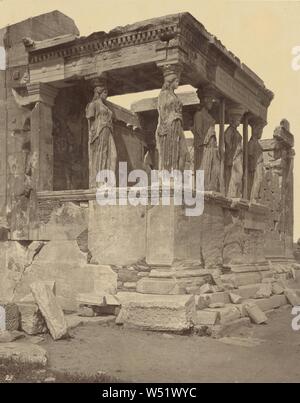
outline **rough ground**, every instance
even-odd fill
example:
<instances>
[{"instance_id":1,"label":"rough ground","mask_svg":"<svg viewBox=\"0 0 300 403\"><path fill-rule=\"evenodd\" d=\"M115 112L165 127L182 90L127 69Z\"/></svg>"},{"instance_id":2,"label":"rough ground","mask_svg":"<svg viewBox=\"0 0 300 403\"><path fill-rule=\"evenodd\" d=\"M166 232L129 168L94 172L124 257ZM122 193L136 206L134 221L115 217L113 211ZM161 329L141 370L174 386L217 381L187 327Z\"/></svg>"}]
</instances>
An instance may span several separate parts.
<instances>
[{"instance_id":1,"label":"rough ground","mask_svg":"<svg viewBox=\"0 0 300 403\"><path fill-rule=\"evenodd\" d=\"M52 370L66 372L72 375L77 372L92 375L100 371L122 380L130 382L300 382L300 332L293 331L291 327L291 307L279 309L270 315L270 324L240 329L234 336L259 339L253 347L226 344L219 340L194 336L169 335L157 333L143 332L110 325L89 325L77 328L72 331L73 338L69 341L62 340L55 342L49 338L40 344L48 350L50 358L50 366Z\"/></svg>"},{"instance_id":2,"label":"rough ground","mask_svg":"<svg viewBox=\"0 0 300 403\"><path fill-rule=\"evenodd\" d=\"M120 381L107 375L101 373L90 376L79 373L68 373L54 370L50 368L44 368L39 365L18 363L10 360L1 360L0 365L0 383L115 383Z\"/></svg>"}]
</instances>

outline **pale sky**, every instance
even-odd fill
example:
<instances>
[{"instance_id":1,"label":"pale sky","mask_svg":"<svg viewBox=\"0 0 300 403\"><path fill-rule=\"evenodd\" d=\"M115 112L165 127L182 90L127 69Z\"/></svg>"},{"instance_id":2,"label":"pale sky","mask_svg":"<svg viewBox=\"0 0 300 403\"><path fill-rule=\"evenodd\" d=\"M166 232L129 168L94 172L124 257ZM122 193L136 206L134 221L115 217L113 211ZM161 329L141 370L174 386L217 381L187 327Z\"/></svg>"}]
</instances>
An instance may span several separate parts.
<instances>
[{"instance_id":1,"label":"pale sky","mask_svg":"<svg viewBox=\"0 0 300 403\"><path fill-rule=\"evenodd\" d=\"M300 119L299 108L300 70L296 71L291 68L293 47L300 46L300 1L269 1L185 0L86 0L82 1L68 0L0 0L0 27L15 23L30 17L57 9L73 18L80 31L81 35L86 35L96 31L108 31L117 26L133 23L137 21L169 14L188 11L197 19L204 24L207 30L218 37L227 48L234 52L237 56L263 79L267 87L275 93L275 97L269 109L268 124L264 133L264 137L272 137L273 131L282 118L287 118L291 125L291 131L295 136L295 227L294 231L295 239L300 238L300 191L298 185L300 181L300 157L297 152L300 147ZM122 98L123 106L129 106L132 101L138 100L132 95L126 99Z\"/></svg>"}]
</instances>

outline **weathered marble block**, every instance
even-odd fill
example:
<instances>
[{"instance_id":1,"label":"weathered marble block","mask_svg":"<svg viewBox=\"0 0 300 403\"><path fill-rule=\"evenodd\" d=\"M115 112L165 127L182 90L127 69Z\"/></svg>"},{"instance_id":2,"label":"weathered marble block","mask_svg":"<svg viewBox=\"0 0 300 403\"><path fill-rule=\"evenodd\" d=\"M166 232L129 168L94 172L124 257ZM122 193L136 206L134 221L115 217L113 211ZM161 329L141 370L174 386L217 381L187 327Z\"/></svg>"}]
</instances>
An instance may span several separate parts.
<instances>
[{"instance_id":1,"label":"weathered marble block","mask_svg":"<svg viewBox=\"0 0 300 403\"><path fill-rule=\"evenodd\" d=\"M187 331L192 327L195 314L195 300L194 296L186 295L156 295L121 292L116 295L121 303L122 308L118 317L116 323L120 324L122 323L127 326L145 330L183 332Z\"/></svg>"},{"instance_id":2,"label":"weathered marble block","mask_svg":"<svg viewBox=\"0 0 300 403\"><path fill-rule=\"evenodd\" d=\"M45 321L37 304L33 303L25 302L21 302L23 303L18 303L18 307L20 312L21 324L21 329L28 334L33 335L47 332L47 327Z\"/></svg>"}]
</instances>

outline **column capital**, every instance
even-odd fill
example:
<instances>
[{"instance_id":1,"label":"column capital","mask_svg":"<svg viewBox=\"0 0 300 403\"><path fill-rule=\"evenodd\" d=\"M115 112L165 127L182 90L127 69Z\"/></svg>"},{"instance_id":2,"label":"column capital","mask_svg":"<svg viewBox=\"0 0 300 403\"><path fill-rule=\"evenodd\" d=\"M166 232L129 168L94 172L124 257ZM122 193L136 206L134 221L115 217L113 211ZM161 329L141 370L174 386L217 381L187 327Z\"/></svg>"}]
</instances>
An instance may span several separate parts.
<instances>
[{"instance_id":1,"label":"column capital","mask_svg":"<svg viewBox=\"0 0 300 403\"><path fill-rule=\"evenodd\" d=\"M249 112L243 106L239 104L234 104L236 105L228 105L227 108L227 112L230 119L230 116L238 116L240 120L241 124L242 123L242 119L246 112L247 113Z\"/></svg>"},{"instance_id":2,"label":"column capital","mask_svg":"<svg viewBox=\"0 0 300 403\"><path fill-rule=\"evenodd\" d=\"M256 127L260 127L264 128L266 126L267 122L263 119L261 117L255 116L249 113L249 117L248 118L249 124L252 128Z\"/></svg>"},{"instance_id":3,"label":"column capital","mask_svg":"<svg viewBox=\"0 0 300 403\"><path fill-rule=\"evenodd\" d=\"M168 76L176 76L180 81L180 77L183 70L183 66L182 64L177 62L173 63L169 62L161 62L157 63L157 66L162 72L165 80Z\"/></svg>"},{"instance_id":4,"label":"column capital","mask_svg":"<svg viewBox=\"0 0 300 403\"><path fill-rule=\"evenodd\" d=\"M55 99L57 95L59 90L56 88L48 84L42 83L35 83L33 84L29 84L27 85L28 97L28 102L31 103L41 102L50 106L54 106Z\"/></svg>"},{"instance_id":5,"label":"column capital","mask_svg":"<svg viewBox=\"0 0 300 403\"><path fill-rule=\"evenodd\" d=\"M209 83L207 83L197 87L197 91L196 92L199 99L201 102L201 99L206 97L211 98L212 98L215 100L220 100L222 97L220 93L218 91L213 84Z\"/></svg>"}]
</instances>

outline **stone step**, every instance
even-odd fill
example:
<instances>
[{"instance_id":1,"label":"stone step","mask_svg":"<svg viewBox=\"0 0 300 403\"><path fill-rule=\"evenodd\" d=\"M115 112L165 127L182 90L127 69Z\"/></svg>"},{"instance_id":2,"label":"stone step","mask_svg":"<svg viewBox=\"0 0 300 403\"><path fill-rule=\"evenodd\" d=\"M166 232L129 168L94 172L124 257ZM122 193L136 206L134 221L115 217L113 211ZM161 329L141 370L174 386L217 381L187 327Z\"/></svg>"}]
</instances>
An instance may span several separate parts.
<instances>
[{"instance_id":1,"label":"stone step","mask_svg":"<svg viewBox=\"0 0 300 403\"><path fill-rule=\"evenodd\" d=\"M243 273L254 272L269 271L270 269L270 267L267 261L263 261L265 262L258 263L248 264L230 265L228 266L233 273Z\"/></svg>"},{"instance_id":2,"label":"stone step","mask_svg":"<svg viewBox=\"0 0 300 403\"><path fill-rule=\"evenodd\" d=\"M197 277L204 277L211 276L211 271L209 270L202 269L180 268L168 268L170 269L165 269L161 270L157 269L152 269L150 272L149 277L152 278L176 278Z\"/></svg>"},{"instance_id":3,"label":"stone step","mask_svg":"<svg viewBox=\"0 0 300 403\"><path fill-rule=\"evenodd\" d=\"M225 283L233 283L235 287L239 287L244 286L260 283L264 280L262 279L270 278L274 277L274 273L270 270L266 271L260 271L244 273L230 273L221 275L221 280Z\"/></svg>"},{"instance_id":4,"label":"stone step","mask_svg":"<svg viewBox=\"0 0 300 403\"><path fill-rule=\"evenodd\" d=\"M239 295L244 299L250 299L255 298L255 299L262 287L267 287L267 284L261 283L256 283L258 284L253 284L249 285L241 286L236 290L234 292ZM271 283L272 291L274 294L274 290L272 284L279 286L284 289L284 284L280 281L273 280Z\"/></svg>"},{"instance_id":5,"label":"stone step","mask_svg":"<svg viewBox=\"0 0 300 403\"><path fill-rule=\"evenodd\" d=\"M137 282L136 290L138 293L145 294L167 295L184 294L186 293L184 287L181 287L175 279L159 278L143 278Z\"/></svg>"},{"instance_id":6,"label":"stone step","mask_svg":"<svg viewBox=\"0 0 300 403\"><path fill-rule=\"evenodd\" d=\"M169 295L173 295L186 294L186 288L190 288L194 289L198 288L206 282L205 277L197 277L175 278L157 278L143 277L137 282L136 289L138 293L146 294Z\"/></svg>"}]
</instances>

